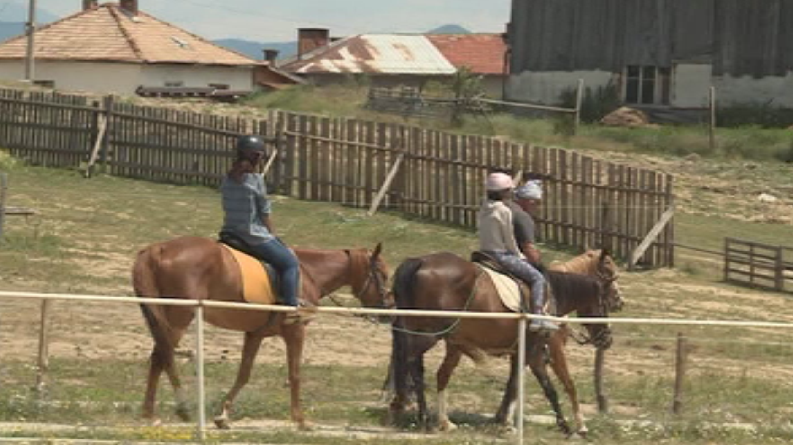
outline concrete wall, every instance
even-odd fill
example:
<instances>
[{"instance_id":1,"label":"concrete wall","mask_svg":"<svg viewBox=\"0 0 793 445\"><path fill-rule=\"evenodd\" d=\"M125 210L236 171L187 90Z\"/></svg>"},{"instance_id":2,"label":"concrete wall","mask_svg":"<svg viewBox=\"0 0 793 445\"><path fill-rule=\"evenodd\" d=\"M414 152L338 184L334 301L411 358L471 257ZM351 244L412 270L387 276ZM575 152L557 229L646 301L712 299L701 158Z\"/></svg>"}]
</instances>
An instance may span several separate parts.
<instances>
[{"instance_id":1,"label":"concrete wall","mask_svg":"<svg viewBox=\"0 0 793 445\"><path fill-rule=\"evenodd\" d=\"M585 87L593 89L607 86L614 76L611 72L601 71L588 71L562 72L525 72L513 75L508 79L507 100L544 104L558 104L562 92L567 89L576 89L579 79L584 79Z\"/></svg>"},{"instance_id":2,"label":"concrete wall","mask_svg":"<svg viewBox=\"0 0 793 445\"><path fill-rule=\"evenodd\" d=\"M712 65L708 64L695 64L677 63L673 69L672 77L671 106L681 108L704 108L708 107L709 90L712 80Z\"/></svg>"},{"instance_id":3,"label":"concrete wall","mask_svg":"<svg viewBox=\"0 0 793 445\"><path fill-rule=\"evenodd\" d=\"M141 65L135 64L111 63L51 62L38 61L35 68L35 79L45 81L54 81L56 90L126 94L132 94L139 84ZM24 61L0 61L0 79L7 80L21 80L24 76Z\"/></svg>"},{"instance_id":4,"label":"concrete wall","mask_svg":"<svg viewBox=\"0 0 793 445\"><path fill-rule=\"evenodd\" d=\"M719 106L726 106L737 104L765 103L770 101L771 106L776 107L793 108L793 74L788 73L786 77L774 76L757 79L750 76L735 77L727 76L713 77L713 83L717 90L717 99Z\"/></svg>"}]
</instances>

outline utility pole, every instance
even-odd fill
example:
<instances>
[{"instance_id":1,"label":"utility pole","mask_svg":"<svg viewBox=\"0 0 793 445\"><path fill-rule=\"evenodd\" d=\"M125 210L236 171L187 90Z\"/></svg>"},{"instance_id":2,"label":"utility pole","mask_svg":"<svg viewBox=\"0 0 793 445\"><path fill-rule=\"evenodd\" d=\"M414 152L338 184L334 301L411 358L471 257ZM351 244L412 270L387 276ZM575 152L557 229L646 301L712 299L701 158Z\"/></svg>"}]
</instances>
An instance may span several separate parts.
<instances>
[{"instance_id":1,"label":"utility pole","mask_svg":"<svg viewBox=\"0 0 793 445\"><path fill-rule=\"evenodd\" d=\"M28 21L26 25L27 39L27 46L25 70L25 80L32 83L35 78L35 43L36 21L36 4L37 0L30 0L29 4Z\"/></svg>"}]
</instances>

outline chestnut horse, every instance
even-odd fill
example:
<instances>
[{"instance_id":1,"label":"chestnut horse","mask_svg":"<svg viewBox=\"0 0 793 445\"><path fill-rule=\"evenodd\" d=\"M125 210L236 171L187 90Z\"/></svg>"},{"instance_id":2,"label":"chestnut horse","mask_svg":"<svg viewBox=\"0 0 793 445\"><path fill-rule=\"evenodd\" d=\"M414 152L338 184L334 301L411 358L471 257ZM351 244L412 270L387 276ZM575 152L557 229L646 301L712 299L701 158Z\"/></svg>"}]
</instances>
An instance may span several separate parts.
<instances>
[{"instance_id":1,"label":"chestnut horse","mask_svg":"<svg viewBox=\"0 0 793 445\"><path fill-rule=\"evenodd\" d=\"M404 317L396 320L393 331L394 344L393 355L396 395L391 405L391 415L397 415L405 409L409 397L408 378L412 380L418 401L419 422L426 425L428 416L424 390L424 376L423 355L442 339L446 341L446 355L437 373L438 405L438 422L440 430L450 430L456 426L447 417L446 389L452 373L464 354L476 360L485 355L509 355L512 362L511 376L495 421L506 424L511 422L517 378L517 319L453 319ZM402 263L396 272L393 290L398 308L412 309L484 312L509 312L498 296L492 281L473 264L451 253L441 253L408 260ZM621 299L613 280L604 275L596 278L559 272L548 272L549 280L557 302L557 315L562 316L575 312L581 317L600 317L607 316L609 306L616 306L609 301ZM529 332L526 343L527 361L556 414L557 425L567 434L571 431L561 411L556 391L547 374L544 351L548 340L547 335ZM594 344L607 349L611 343L610 328L602 323L585 325ZM605 252L595 259L599 263L606 264L611 258Z\"/></svg>"},{"instance_id":2,"label":"chestnut horse","mask_svg":"<svg viewBox=\"0 0 793 445\"><path fill-rule=\"evenodd\" d=\"M139 252L134 266L132 279L136 295L140 297L214 301L243 303L242 280L237 263L227 249L211 238L183 237L169 241L151 245ZM265 337L280 336L285 341L291 394L291 420L303 429L306 423L300 404L300 366L306 329L304 323L285 323L285 313L213 308L207 306L204 311L206 321L216 326L245 333L241 362L235 383L227 395L214 422L221 428L229 428L229 415L235 398L249 379L252 366L262 341ZM385 287L389 271L381 256L381 244L373 252L366 249L340 250L317 250L295 249L301 268L301 298L316 305L321 298L344 286L350 286L354 295L364 306L381 308L387 306L388 291ZM143 417L155 421L154 407L159 377L165 370L175 390L177 399L177 414L184 419L188 418L185 400L174 364L174 350L194 317L195 307L140 304L143 314L155 342L152 353L143 410Z\"/></svg>"}]
</instances>

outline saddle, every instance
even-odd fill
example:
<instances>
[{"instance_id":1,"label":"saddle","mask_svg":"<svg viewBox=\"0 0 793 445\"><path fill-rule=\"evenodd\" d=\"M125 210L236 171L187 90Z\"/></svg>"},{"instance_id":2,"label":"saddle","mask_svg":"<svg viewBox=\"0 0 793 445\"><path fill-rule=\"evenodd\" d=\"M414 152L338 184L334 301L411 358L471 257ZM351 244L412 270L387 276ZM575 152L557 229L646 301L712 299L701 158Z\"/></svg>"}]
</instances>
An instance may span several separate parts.
<instances>
[{"instance_id":1,"label":"saddle","mask_svg":"<svg viewBox=\"0 0 793 445\"><path fill-rule=\"evenodd\" d=\"M516 312L528 312L530 308L529 298L530 292L529 283L511 273L502 267L492 256L480 251L476 251L471 254L471 261L479 266L490 275L504 304L510 309ZM546 280L546 301L545 305L547 313L555 313L555 307L553 294L550 284L550 280ZM540 265L538 269L543 275L547 277L547 271L545 267Z\"/></svg>"},{"instance_id":2,"label":"saddle","mask_svg":"<svg viewBox=\"0 0 793 445\"><path fill-rule=\"evenodd\" d=\"M218 242L230 251L239 267L243 282L243 292L245 301L252 303L267 304L275 304L277 299L277 290L280 285L280 276L272 265L258 259L253 253L247 243L232 233L220 232Z\"/></svg>"}]
</instances>

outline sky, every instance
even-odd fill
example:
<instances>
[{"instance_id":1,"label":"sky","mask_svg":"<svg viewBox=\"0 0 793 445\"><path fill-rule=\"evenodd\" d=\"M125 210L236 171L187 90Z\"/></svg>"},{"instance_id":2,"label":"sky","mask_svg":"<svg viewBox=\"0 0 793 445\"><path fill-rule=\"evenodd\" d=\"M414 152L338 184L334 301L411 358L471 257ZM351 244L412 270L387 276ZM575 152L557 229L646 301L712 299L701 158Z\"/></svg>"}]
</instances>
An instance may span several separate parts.
<instances>
[{"instance_id":1,"label":"sky","mask_svg":"<svg viewBox=\"0 0 793 445\"><path fill-rule=\"evenodd\" d=\"M458 24L476 32L502 32L509 18L510 0L253 0L140 0L140 9L210 39L225 38L238 38L264 42L293 41L298 27L319 27L330 28L332 36L343 36L352 34L372 32L422 32L446 24ZM81 8L82 0L38 0L39 7L59 16L64 16L77 12ZM10 11L14 9L18 13L28 4L28 0L0 0L0 21L17 21Z\"/></svg>"}]
</instances>

